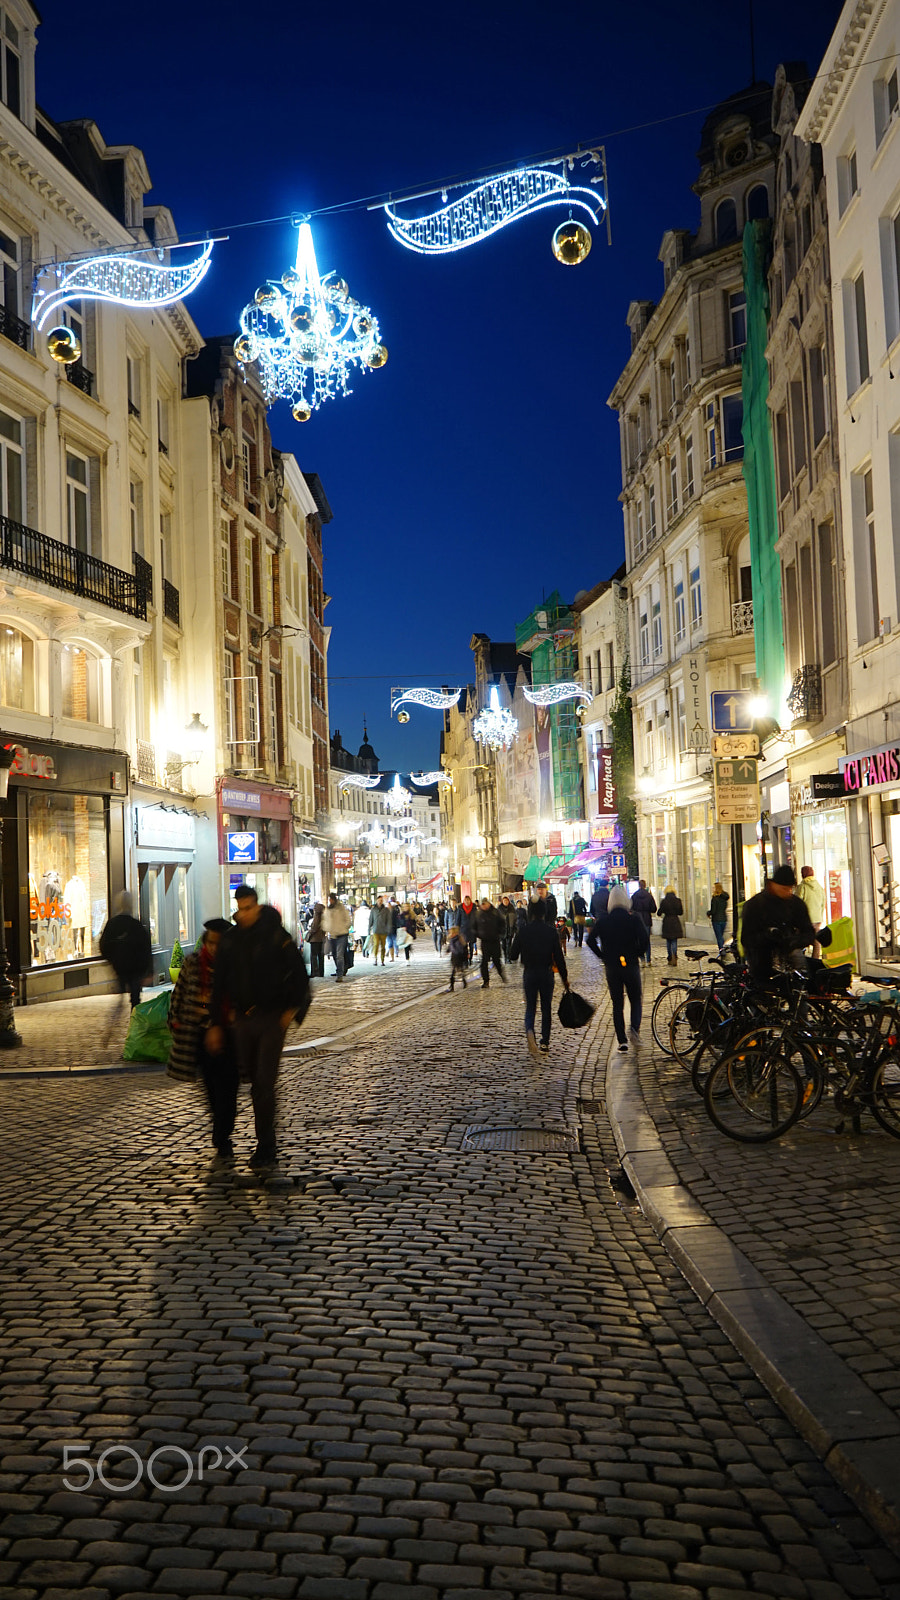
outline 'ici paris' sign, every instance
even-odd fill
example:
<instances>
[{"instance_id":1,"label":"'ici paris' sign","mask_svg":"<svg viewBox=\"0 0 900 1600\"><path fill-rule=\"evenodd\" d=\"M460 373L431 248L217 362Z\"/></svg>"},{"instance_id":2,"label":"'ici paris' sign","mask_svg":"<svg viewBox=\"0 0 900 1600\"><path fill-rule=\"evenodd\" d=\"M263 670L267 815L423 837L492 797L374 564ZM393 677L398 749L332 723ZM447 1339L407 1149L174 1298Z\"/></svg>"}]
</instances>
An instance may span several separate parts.
<instances>
[{"instance_id":1,"label":"'ici paris' sign","mask_svg":"<svg viewBox=\"0 0 900 1600\"><path fill-rule=\"evenodd\" d=\"M900 784L900 746L895 745L841 759L845 794L856 794L865 790Z\"/></svg>"}]
</instances>

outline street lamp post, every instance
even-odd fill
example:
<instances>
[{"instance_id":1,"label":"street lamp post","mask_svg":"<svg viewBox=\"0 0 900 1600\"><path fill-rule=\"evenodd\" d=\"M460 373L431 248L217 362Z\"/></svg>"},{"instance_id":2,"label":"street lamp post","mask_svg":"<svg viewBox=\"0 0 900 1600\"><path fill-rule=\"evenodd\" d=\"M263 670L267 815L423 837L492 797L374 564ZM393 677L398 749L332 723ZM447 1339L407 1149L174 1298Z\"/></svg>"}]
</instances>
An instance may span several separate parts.
<instances>
[{"instance_id":1,"label":"street lamp post","mask_svg":"<svg viewBox=\"0 0 900 1600\"><path fill-rule=\"evenodd\" d=\"M14 1048L23 1044L23 1040L15 1028L14 1009L15 991L10 980L6 943L6 932L3 874L3 819L0 813L0 1048ZM9 746L0 746L0 799L5 801L8 791L9 772L19 747L14 744Z\"/></svg>"}]
</instances>

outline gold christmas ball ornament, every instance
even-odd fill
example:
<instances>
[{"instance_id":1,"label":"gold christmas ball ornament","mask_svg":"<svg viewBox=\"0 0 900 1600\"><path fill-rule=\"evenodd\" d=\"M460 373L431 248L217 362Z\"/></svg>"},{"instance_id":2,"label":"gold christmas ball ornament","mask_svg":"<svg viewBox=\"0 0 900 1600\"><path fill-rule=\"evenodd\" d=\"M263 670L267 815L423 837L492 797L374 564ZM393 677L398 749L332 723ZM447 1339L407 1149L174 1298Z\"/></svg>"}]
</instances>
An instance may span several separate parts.
<instances>
[{"instance_id":1,"label":"gold christmas ball ornament","mask_svg":"<svg viewBox=\"0 0 900 1600\"><path fill-rule=\"evenodd\" d=\"M343 302L348 300L349 296L349 287L345 280L341 279L335 279L329 286L336 301Z\"/></svg>"},{"instance_id":2,"label":"gold christmas ball ornament","mask_svg":"<svg viewBox=\"0 0 900 1600\"><path fill-rule=\"evenodd\" d=\"M566 265L579 265L585 260L591 249L592 239L590 232L582 223L570 220L556 228L552 240L552 251L557 260Z\"/></svg>"},{"instance_id":3,"label":"gold christmas ball ornament","mask_svg":"<svg viewBox=\"0 0 900 1600\"><path fill-rule=\"evenodd\" d=\"M364 313L361 313L355 317L353 326L357 335L364 337L372 333L374 328L374 325L371 317Z\"/></svg>"},{"instance_id":4,"label":"gold christmas ball ornament","mask_svg":"<svg viewBox=\"0 0 900 1600\"><path fill-rule=\"evenodd\" d=\"M302 397L294 403L292 410L292 415L295 421L300 422L305 422L311 419L312 411L312 406Z\"/></svg>"},{"instance_id":5,"label":"gold christmas ball ornament","mask_svg":"<svg viewBox=\"0 0 900 1600\"><path fill-rule=\"evenodd\" d=\"M397 712L397 722L403 724L407 723L410 719L409 713L405 710L402 709Z\"/></svg>"},{"instance_id":6,"label":"gold christmas ball ornament","mask_svg":"<svg viewBox=\"0 0 900 1600\"><path fill-rule=\"evenodd\" d=\"M257 289L254 298L256 306L262 311L268 313L274 311L278 304L279 298L279 292L275 285L267 283Z\"/></svg>"},{"instance_id":7,"label":"gold christmas ball ornament","mask_svg":"<svg viewBox=\"0 0 900 1600\"><path fill-rule=\"evenodd\" d=\"M60 326L51 329L47 336L47 348L49 353L54 360L63 365L69 365L78 361L81 357L82 352L80 342L73 330L65 326Z\"/></svg>"},{"instance_id":8,"label":"gold christmas ball ornament","mask_svg":"<svg viewBox=\"0 0 900 1600\"><path fill-rule=\"evenodd\" d=\"M387 361L388 353L387 347L383 344L377 344L369 353L366 358L366 365L372 369L377 369L383 367Z\"/></svg>"},{"instance_id":9,"label":"gold christmas ball ornament","mask_svg":"<svg viewBox=\"0 0 900 1600\"><path fill-rule=\"evenodd\" d=\"M234 352L239 362L243 364L248 364L255 360L257 352L256 342L247 334L240 334L234 342Z\"/></svg>"},{"instance_id":10,"label":"gold christmas ball ornament","mask_svg":"<svg viewBox=\"0 0 900 1600\"><path fill-rule=\"evenodd\" d=\"M294 268L286 270L282 277L282 284L285 290L291 293L299 286L302 280Z\"/></svg>"},{"instance_id":11,"label":"gold christmas ball ornament","mask_svg":"<svg viewBox=\"0 0 900 1600\"><path fill-rule=\"evenodd\" d=\"M306 304L300 304L292 309L289 315L289 321L292 331L303 334L308 333L312 327L313 317L312 309Z\"/></svg>"}]
</instances>

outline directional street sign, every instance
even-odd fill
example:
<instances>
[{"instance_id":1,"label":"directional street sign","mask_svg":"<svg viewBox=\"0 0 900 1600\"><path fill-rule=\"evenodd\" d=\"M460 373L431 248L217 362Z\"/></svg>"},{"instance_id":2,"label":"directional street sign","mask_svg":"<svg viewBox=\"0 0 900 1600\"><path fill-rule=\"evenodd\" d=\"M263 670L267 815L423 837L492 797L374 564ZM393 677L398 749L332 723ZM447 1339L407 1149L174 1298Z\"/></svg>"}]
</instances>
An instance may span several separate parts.
<instances>
[{"instance_id":1,"label":"directional street sign","mask_svg":"<svg viewBox=\"0 0 900 1600\"><path fill-rule=\"evenodd\" d=\"M718 734L711 737L711 752L713 756L738 758L751 756L756 757L760 752L760 744L758 736L754 734Z\"/></svg>"},{"instance_id":2,"label":"directional street sign","mask_svg":"<svg viewBox=\"0 0 900 1600\"><path fill-rule=\"evenodd\" d=\"M751 705L756 696L748 691L713 691L710 696L711 708L711 727L715 733L752 733L755 719L751 711Z\"/></svg>"},{"instance_id":3,"label":"directional street sign","mask_svg":"<svg viewBox=\"0 0 900 1600\"><path fill-rule=\"evenodd\" d=\"M713 759L717 822L731 824L753 823L759 819L760 811L757 762L753 759L733 760Z\"/></svg>"}]
</instances>

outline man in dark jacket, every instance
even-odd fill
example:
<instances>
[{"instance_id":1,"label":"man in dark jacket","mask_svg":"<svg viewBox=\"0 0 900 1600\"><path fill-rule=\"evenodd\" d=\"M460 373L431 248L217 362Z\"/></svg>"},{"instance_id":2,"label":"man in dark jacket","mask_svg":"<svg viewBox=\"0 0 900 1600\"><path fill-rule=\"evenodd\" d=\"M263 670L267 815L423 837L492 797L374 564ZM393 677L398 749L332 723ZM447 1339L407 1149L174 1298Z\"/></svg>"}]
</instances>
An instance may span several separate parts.
<instances>
[{"instance_id":1,"label":"man in dark jacket","mask_svg":"<svg viewBox=\"0 0 900 1600\"><path fill-rule=\"evenodd\" d=\"M460 937L467 947L469 962L473 959L475 941L477 934L476 922L477 910L468 893L463 899L457 911L456 922Z\"/></svg>"},{"instance_id":2,"label":"man in dark jacket","mask_svg":"<svg viewBox=\"0 0 900 1600\"><path fill-rule=\"evenodd\" d=\"M494 968L503 983L507 981L502 958L501 942L506 926L505 920L486 896L481 901L475 924L481 955L480 968L483 988L489 987L489 964L493 960Z\"/></svg>"},{"instance_id":3,"label":"man in dark jacket","mask_svg":"<svg viewBox=\"0 0 900 1600\"><path fill-rule=\"evenodd\" d=\"M533 1056L548 1055L552 1016L551 1010L554 982L554 967L559 973L565 987L569 988L567 968L555 923L547 920L546 902L540 899L529 902L527 922L520 926L513 940L511 955L521 957L523 965L523 987L525 998L525 1030L528 1049ZM539 1049L534 1033L538 998L541 1006L541 1041Z\"/></svg>"},{"instance_id":4,"label":"man in dark jacket","mask_svg":"<svg viewBox=\"0 0 900 1600\"><path fill-rule=\"evenodd\" d=\"M603 962L612 1004L613 1019L619 1050L625 1053L628 1049L624 1019L624 995L629 994L632 1036L638 1038L642 1017L642 990L640 968L640 957L649 945L649 934L643 921L632 912L626 887L617 884L609 894L608 910L596 919L587 937L588 948Z\"/></svg>"},{"instance_id":5,"label":"man in dark jacket","mask_svg":"<svg viewBox=\"0 0 900 1600\"><path fill-rule=\"evenodd\" d=\"M575 945L576 949L582 947L584 938L585 922L588 910L588 906L580 892L574 892L569 905L569 913L573 924Z\"/></svg>"},{"instance_id":6,"label":"man in dark jacket","mask_svg":"<svg viewBox=\"0 0 900 1600\"><path fill-rule=\"evenodd\" d=\"M556 923L558 916L558 904L555 896L550 892L546 883L542 881L537 884L537 897L545 906L544 918L548 922Z\"/></svg>"},{"instance_id":7,"label":"man in dark jacket","mask_svg":"<svg viewBox=\"0 0 900 1600\"><path fill-rule=\"evenodd\" d=\"M631 910L645 926L648 936L647 948L643 958L647 965L651 964L651 951L650 936L652 932L652 919L657 911L657 905L651 890L647 886L645 880L639 879L639 889L631 897Z\"/></svg>"},{"instance_id":8,"label":"man in dark jacket","mask_svg":"<svg viewBox=\"0 0 900 1600\"><path fill-rule=\"evenodd\" d=\"M139 1003L143 981L150 972L152 964L152 946L149 932L140 921L133 916L131 896L123 891L118 898L116 915L109 919L100 936L99 945L100 953L113 969L117 977L120 993L129 993L132 1009Z\"/></svg>"},{"instance_id":9,"label":"man in dark jacket","mask_svg":"<svg viewBox=\"0 0 900 1600\"><path fill-rule=\"evenodd\" d=\"M275 1160L275 1085L286 1031L292 1021L303 1019L310 1003L310 985L302 955L284 927L276 908L258 903L257 891L244 884L235 891L237 928L222 942L215 968L209 1030L206 1036L206 1049L214 1056L224 1048L226 1026L230 1025L241 1075L250 1080L257 1144L249 1165L256 1168L268 1166Z\"/></svg>"},{"instance_id":10,"label":"man in dark jacket","mask_svg":"<svg viewBox=\"0 0 900 1600\"><path fill-rule=\"evenodd\" d=\"M603 881L597 885L592 895L590 903L590 916L594 920L607 911L610 890L607 882Z\"/></svg>"},{"instance_id":11,"label":"man in dark jacket","mask_svg":"<svg viewBox=\"0 0 900 1600\"><path fill-rule=\"evenodd\" d=\"M770 978L775 968L775 957L790 958L791 954L813 944L817 938L822 945L831 944L831 930L823 927L817 935L804 902L795 895L796 877L791 866L784 865L777 868L761 892L750 898L743 908L740 938L751 974L761 983Z\"/></svg>"}]
</instances>

